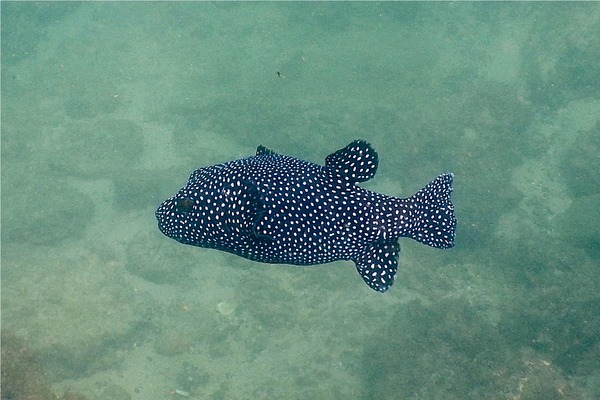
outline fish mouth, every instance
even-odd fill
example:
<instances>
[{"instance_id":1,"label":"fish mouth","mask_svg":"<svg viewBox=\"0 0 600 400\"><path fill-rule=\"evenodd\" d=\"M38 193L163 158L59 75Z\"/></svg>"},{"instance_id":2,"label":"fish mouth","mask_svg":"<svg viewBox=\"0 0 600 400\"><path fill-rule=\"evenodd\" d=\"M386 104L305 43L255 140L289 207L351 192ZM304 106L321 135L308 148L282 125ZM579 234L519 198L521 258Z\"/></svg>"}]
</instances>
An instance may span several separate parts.
<instances>
[{"instance_id":1,"label":"fish mouth","mask_svg":"<svg viewBox=\"0 0 600 400\"><path fill-rule=\"evenodd\" d=\"M173 224L172 217L170 219L169 215L173 213L174 208L172 198L164 202L159 206L155 212L155 216L157 220L159 229L165 236L171 237L172 228Z\"/></svg>"},{"instance_id":2,"label":"fish mouth","mask_svg":"<svg viewBox=\"0 0 600 400\"><path fill-rule=\"evenodd\" d=\"M189 219L189 214L192 210L193 204L193 200L188 197L177 198L177 196L164 201L155 212L155 216L157 220L159 230L166 236L175 240L183 244L191 244L194 242L184 234L185 228L190 222Z\"/></svg>"}]
</instances>

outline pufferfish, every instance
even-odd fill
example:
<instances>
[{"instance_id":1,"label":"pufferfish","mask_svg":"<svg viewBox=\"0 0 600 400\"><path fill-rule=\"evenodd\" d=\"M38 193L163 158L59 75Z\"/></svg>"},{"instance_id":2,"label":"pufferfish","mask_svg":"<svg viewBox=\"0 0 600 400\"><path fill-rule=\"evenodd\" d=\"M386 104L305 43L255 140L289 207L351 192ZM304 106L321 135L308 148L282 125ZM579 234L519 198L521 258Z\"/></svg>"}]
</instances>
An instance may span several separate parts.
<instances>
[{"instance_id":1,"label":"pufferfish","mask_svg":"<svg viewBox=\"0 0 600 400\"><path fill-rule=\"evenodd\" d=\"M398 239L407 237L432 247L445 249L453 247L457 222L451 198L453 173L441 174L411 197L399 198L377 193L361 188L359 184L373 178L378 168L378 155L371 145L362 140L357 140L327 156L324 166L280 154L260 145L254 156L201 168L194 171L183 188L174 196L163 202L155 213L160 231L180 243L229 252L257 262L308 266L342 260L352 260L365 283L378 292L385 292L393 285L397 271L400 248Z\"/></svg>"}]
</instances>

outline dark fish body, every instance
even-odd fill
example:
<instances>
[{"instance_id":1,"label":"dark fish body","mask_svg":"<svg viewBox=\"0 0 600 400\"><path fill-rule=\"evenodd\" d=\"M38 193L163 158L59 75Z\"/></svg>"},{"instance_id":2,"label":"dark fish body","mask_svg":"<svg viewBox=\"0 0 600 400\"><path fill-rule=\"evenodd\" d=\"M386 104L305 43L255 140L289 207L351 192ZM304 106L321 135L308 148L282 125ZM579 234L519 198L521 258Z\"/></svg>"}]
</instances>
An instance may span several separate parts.
<instances>
[{"instance_id":1,"label":"dark fish body","mask_svg":"<svg viewBox=\"0 0 600 400\"><path fill-rule=\"evenodd\" d=\"M456 224L451 198L453 174L442 174L410 198L401 199L376 193L361 188L358 184L372 178L378 168L378 156L374 149L365 141L354 141L344 148L328 156L324 166L278 154L259 145L255 156L199 169L192 173L185 187L173 197L163 202L156 212L159 228L165 235L185 244L222 250L259 262L304 265L322 264L338 260L352 260L366 283L375 290L384 292L392 285L396 274L399 251L398 238L407 237L436 248L449 248L453 246Z\"/></svg>"}]
</instances>

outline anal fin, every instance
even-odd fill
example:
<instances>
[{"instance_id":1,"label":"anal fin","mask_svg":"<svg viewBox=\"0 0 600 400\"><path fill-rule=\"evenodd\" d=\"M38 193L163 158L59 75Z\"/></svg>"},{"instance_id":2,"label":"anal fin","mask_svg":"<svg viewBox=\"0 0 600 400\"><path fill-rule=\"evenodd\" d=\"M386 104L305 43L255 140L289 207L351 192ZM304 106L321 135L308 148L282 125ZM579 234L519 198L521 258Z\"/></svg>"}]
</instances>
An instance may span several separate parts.
<instances>
[{"instance_id":1,"label":"anal fin","mask_svg":"<svg viewBox=\"0 0 600 400\"><path fill-rule=\"evenodd\" d=\"M397 270L400 248L397 241L391 242L376 242L368 245L354 261L357 269L364 281L373 289L379 292L386 292L393 284Z\"/></svg>"}]
</instances>

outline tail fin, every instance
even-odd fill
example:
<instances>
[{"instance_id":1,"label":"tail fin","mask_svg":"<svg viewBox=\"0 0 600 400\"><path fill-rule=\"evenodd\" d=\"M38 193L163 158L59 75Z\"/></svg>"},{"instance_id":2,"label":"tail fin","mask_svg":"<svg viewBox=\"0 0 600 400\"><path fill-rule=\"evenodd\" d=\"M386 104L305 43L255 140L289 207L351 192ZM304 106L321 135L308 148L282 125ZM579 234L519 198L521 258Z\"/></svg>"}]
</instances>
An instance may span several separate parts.
<instances>
[{"instance_id":1,"label":"tail fin","mask_svg":"<svg viewBox=\"0 0 600 400\"><path fill-rule=\"evenodd\" d=\"M409 199L413 202L415 223L412 238L424 244L437 248L450 248L454 246L454 240L457 221L454 214L454 207L450 198L452 190L453 174L447 173L439 176Z\"/></svg>"}]
</instances>

